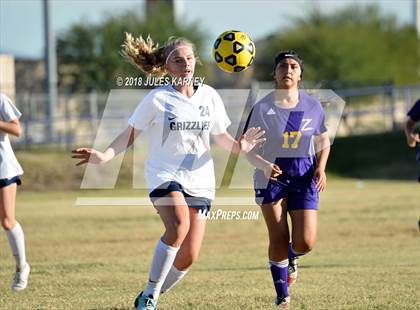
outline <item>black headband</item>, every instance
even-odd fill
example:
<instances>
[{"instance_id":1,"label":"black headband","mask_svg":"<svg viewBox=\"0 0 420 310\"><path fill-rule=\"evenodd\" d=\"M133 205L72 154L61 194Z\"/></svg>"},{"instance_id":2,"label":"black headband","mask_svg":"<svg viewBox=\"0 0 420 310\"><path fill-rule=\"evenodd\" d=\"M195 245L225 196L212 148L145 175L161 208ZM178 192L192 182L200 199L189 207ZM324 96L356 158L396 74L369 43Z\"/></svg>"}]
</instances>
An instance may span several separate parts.
<instances>
[{"instance_id":1,"label":"black headband","mask_svg":"<svg viewBox=\"0 0 420 310\"><path fill-rule=\"evenodd\" d=\"M302 72L304 71L303 61L296 52L292 50L287 50L289 51L284 51L279 53L275 58L274 65L274 69L277 67L278 63L279 63L285 59L289 58L293 59L297 62L298 62Z\"/></svg>"}]
</instances>

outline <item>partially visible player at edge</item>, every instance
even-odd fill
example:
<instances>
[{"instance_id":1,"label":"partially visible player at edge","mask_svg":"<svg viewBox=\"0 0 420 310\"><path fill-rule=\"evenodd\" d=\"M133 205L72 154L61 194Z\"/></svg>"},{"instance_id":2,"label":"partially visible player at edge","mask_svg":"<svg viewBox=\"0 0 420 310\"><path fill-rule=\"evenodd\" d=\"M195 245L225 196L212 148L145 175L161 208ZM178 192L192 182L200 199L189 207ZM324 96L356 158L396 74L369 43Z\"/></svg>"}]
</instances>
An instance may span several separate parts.
<instances>
[{"instance_id":1,"label":"partially visible player at edge","mask_svg":"<svg viewBox=\"0 0 420 310\"><path fill-rule=\"evenodd\" d=\"M30 267L26 260L24 234L22 227L15 219L15 209L17 186L21 184L20 174L22 175L23 171L15 156L8 137L9 134L14 136L19 137L21 133L21 129L19 121L21 114L8 97L0 92L0 214L1 224L6 233L12 252L16 262L16 270L12 285L13 291L19 291L23 290L27 287L30 270Z\"/></svg>"},{"instance_id":2,"label":"partially visible player at edge","mask_svg":"<svg viewBox=\"0 0 420 310\"><path fill-rule=\"evenodd\" d=\"M256 202L261 208L269 234L269 264L277 296L275 302L279 307L288 308L290 304L289 287L296 281L297 273L297 257L307 253L313 248L316 240L317 230L318 191L323 191L326 185L326 177L325 170L330 148L330 142L324 122L325 115L322 106L317 100L298 88L303 73L303 62L295 51L286 51L278 54L275 59L274 66L276 90L270 93L255 104L248 118L246 128L253 126L261 127L266 133L266 142L247 154L247 158L256 168L254 174L254 182ZM287 218L287 212L291 218L291 243Z\"/></svg>"},{"instance_id":3,"label":"partially visible player at edge","mask_svg":"<svg viewBox=\"0 0 420 310\"><path fill-rule=\"evenodd\" d=\"M81 159L78 165L86 163L102 164L108 161L131 145L142 131L149 138L148 157L145 166L145 174L151 201L158 212L165 227L165 232L158 242L153 257L147 286L135 300L135 308L140 309L156 309L159 295L173 287L186 273L198 256L204 235L206 220L198 217L199 210L208 212L215 193L215 181L213 163L210 152L210 134L218 145L233 153L247 152L265 139L261 138L264 133L257 128L251 128L237 141L232 138L226 130L230 123L222 101L217 92L208 85L195 85L190 82L193 78L196 62L196 56L193 43L183 38L171 38L159 49L148 36L147 41L142 38L135 39L127 34L122 53L135 67L145 72L156 76L169 75L175 83L154 89L142 100L129 120L127 129L117 137L103 153L90 148L80 148L74 151L73 157ZM187 124L196 124L193 129Z\"/></svg>"},{"instance_id":4,"label":"partially visible player at edge","mask_svg":"<svg viewBox=\"0 0 420 310\"><path fill-rule=\"evenodd\" d=\"M419 144L420 142L420 138L419 134L415 132L415 128L416 124L420 121L420 98L419 98L407 114L407 119L406 119L404 128L408 146L411 148L415 148L418 142ZM420 166L420 145L418 145L417 148L417 160ZM419 171L418 178L418 182L420 182L420 169ZM420 220L418 220L418 226L420 230Z\"/></svg>"},{"instance_id":5,"label":"partially visible player at edge","mask_svg":"<svg viewBox=\"0 0 420 310\"><path fill-rule=\"evenodd\" d=\"M404 128L408 146L412 148L416 147L417 143L420 143L420 137L418 133L416 133L414 129L415 129L416 123L420 121L420 99L418 99L410 110L407 114L407 118L405 122L405 126ZM420 164L420 146L418 149L417 155L417 159ZM419 172L418 180L420 183L420 174Z\"/></svg>"}]
</instances>

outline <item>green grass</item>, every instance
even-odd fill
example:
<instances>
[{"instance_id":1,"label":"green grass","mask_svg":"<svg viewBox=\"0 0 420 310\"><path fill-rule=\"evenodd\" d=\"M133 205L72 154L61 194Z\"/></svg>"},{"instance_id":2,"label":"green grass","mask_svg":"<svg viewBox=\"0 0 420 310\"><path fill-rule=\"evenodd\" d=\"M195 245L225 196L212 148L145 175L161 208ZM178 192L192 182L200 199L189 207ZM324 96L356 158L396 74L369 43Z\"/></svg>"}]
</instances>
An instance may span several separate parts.
<instances>
[{"instance_id":1,"label":"green grass","mask_svg":"<svg viewBox=\"0 0 420 310\"><path fill-rule=\"evenodd\" d=\"M12 293L9 288L15 266L4 233L0 240L0 309L130 309L136 293L144 287L154 247L163 229L158 216L151 207L109 206L74 206L76 197L108 195L121 196L134 195L129 191L40 193L21 191L18 195L17 215L26 233L27 255L32 268L29 289L19 294ZM321 197L318 243L312 253L300 259L299 280L291 290L293 309L420 309L420 252L417 222L419 218L419 186L415 182L389 181L358 181L350 179L336 179L329 182L327 190ZM209 221L200 258L183 281L172 291L162 296L159 302L159 309L277 309L273 305L274 291L267 265L267 233L262 217L255 221ZM257 206L245 206L241 210L258 210ZM221 191L218 196L231 194ZM236 208L224 206L226 210Z\"/></svg>"}]
</instances>

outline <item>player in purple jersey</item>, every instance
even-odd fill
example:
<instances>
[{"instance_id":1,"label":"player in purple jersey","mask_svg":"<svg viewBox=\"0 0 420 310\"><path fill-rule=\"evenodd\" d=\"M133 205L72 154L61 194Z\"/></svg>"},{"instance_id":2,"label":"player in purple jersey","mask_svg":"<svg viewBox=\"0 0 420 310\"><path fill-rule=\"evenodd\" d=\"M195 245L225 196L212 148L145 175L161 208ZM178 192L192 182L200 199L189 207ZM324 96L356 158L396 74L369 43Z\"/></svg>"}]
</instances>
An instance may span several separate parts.
<instances>
[{"instance_id":1,"label":"player in purple jersey","mask_svg":"<svg viewBox=\"0 0 420 310\"><path fill-rule=\"evenodd\" d=\"M416 124L416 123L420 121L420 98L419 98L414 105L410 110L407 115L407 119L405 123L405 132L408 146L412 148L416 147L416 143L420 143L420 138L418 133L415 133L414 129ZM420 164L420 147L419 145L417 152L417 159ZM420 174L419 172L418 180L420 183Z\"/></svg>"},{"instance_id":2,"label":"player in purple jersey","mask_svg":"<svg viewBox=\"0 0 420 310\"><path fill-rule=\"evenodd\" d=\"M407 114L407 119L405 123L405 132L408 146L413 148L417 145L415 144L420 142L420 139L419 134L414 132L414 128L416 124L420 119L420 97Z\"/></svg>"},{"instance_id":3,"label":"player in purple jersey","mask_svg":"<svg viewBox=\"0 0 420 310\"><path fill-rule=\"evenodd\" d=\"M269 232L269 264L277 296L275 303L284 308L289 307L290 301L288 286L295 282L297 274L296 257L308 253L314 246L317 233L318 192L323 191L326 185L326 177L325 170L330 148L330 142L324 122L325 116L322 106L317 100L298 88L303 73L303 62L295 51L286 51L278 54L274 62L276 90L270 93L255 104L248 118L245 128L257 126L262 128L265 132L266 142L246 155L248 159L255 167L254 182L256 202L261 208ZM287 219L287 211L290 215L292 227L290 237Z\"/></svg>"},{"instance_id":4,"label":"player in purple jersey","mask_svg":"<svg viewBox=\"0 0 420 310\"><path fill-rule=\"evenodd\" d=\"M416 147L417 143L420 143L420 138L419 134L414 131L416 124L416 123L420 121L420 98L419 98L414 105L407 114L407 118L405 124L405 128L404 126L408 146L412 148ZM417 160L420 165L420 144L417 147ZM419 170L418 181L419 183L420 181L420 172ZM419 219L418 224L419 230L420 228L420 221Z\"/></svg>"}]
</instances>

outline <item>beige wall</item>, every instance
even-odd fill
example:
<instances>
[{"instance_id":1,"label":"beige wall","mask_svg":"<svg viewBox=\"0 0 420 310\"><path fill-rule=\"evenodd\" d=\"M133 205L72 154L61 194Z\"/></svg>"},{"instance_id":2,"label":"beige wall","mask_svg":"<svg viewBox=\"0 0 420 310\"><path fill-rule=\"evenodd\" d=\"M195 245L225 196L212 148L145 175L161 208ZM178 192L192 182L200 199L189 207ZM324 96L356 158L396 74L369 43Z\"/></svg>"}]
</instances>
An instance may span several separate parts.
<instances>
[{"instance_id":1,"label":"beige wall","mask_svg":"<svg viewBox=\"0 0 420 310\"><path fill-rule=\"evenodd\" d=\"M8 96L14 101L16 100L15 93L15 75L14 56L5 54L0 54L0 92L4 93Z\"/></svg>"}]
</instances>

